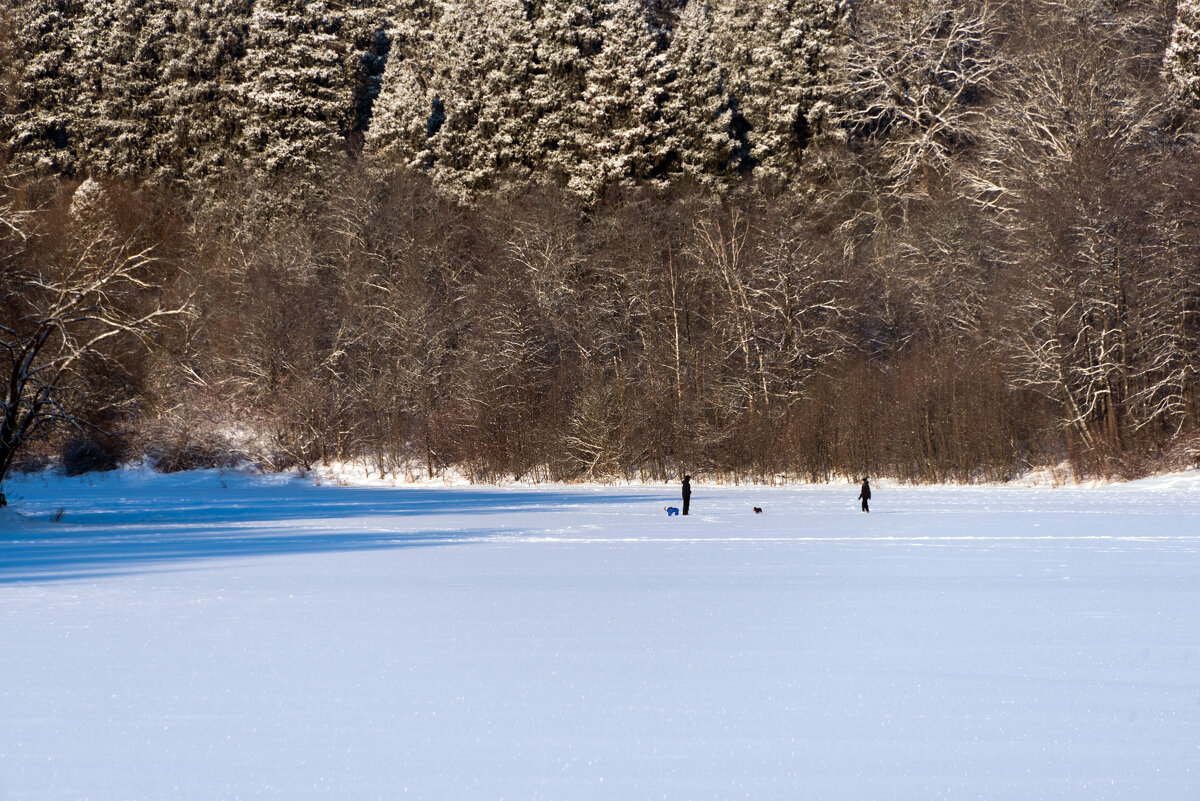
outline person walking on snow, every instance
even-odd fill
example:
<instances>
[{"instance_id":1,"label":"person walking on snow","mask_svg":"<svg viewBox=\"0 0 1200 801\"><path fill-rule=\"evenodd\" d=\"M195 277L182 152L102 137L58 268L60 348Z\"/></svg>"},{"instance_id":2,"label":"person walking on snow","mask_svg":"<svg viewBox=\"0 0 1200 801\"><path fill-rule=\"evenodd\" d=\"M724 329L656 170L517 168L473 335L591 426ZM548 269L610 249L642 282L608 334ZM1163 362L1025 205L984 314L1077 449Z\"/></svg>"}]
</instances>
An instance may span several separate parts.
<instances>
[{"instance_id":1,"label":"person walking on snow","mask_svg":"<svg viewBox=\"0 0 1200 801\"><path fill-rule=\"evenodd\" d=\"M688 515L691 492L690 479L690 475L685 475L682 484L682 515Z\"/></svg>"},{"instance_id":2,"label":"person walking on snow","mask_svg":"<svg viewBox=\"0 0 1200 801\"><path fill-rule=\"evenodd\" d=\"M862 482L860 494L858 497L861 501L861 511L864 513L869 513L869 501L871 497L871 489L867 478L863 478Z\"/></svg>"}]
</instances>

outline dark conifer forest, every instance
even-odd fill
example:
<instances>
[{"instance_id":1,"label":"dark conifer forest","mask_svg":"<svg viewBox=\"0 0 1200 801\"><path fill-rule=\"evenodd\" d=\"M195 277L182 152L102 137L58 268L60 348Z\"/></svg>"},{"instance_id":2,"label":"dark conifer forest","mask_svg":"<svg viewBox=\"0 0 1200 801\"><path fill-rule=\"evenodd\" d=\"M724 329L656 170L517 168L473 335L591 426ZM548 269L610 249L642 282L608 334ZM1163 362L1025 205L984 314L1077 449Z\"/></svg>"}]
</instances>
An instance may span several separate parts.
<instances>
[{"instance_id":1,"label":"dark conifer forest","mask_svg":"<svg viewBox=\"0 0 1200 801\"><path fill-rule=\"evenodd\" d=\"M144 459L162 471L253 461L275 470L347 460L395 477L461 472L478 481L672 479L683 472L729 480L829 480L868 475L923 482L999 481L1051 466L1071 476L1130 476L1200 464L1200 2L1191 0L8 0L0 14L0 474L51 463L79 471Z\"/></svg>"}]
</instances>

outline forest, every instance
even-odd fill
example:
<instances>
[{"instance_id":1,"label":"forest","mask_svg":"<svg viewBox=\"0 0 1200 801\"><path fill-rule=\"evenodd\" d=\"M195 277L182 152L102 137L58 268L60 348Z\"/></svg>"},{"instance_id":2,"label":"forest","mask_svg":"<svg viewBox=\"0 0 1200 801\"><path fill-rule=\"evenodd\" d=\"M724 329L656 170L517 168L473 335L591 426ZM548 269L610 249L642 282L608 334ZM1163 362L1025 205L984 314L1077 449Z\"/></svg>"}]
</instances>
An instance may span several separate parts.
<instances>
[{"instance_id":1,"label":"forest","mask_svg":"<svg viewBox=\"0 0 1200 801\"><path fill-rule=\"evenodd\" d=\"M1043 467L1082 477L1130 477L1200 464L1200 0L192 0L9 0L0 18L0 392L0 474L57 463L79 472L142 459L162 471L253 462L274 470L352 461L383 477L463 473L473 481L672 479L684 472L727 481L827 481L871 475L916 482L1000 482Z\"/></svg>"}]
</instances>

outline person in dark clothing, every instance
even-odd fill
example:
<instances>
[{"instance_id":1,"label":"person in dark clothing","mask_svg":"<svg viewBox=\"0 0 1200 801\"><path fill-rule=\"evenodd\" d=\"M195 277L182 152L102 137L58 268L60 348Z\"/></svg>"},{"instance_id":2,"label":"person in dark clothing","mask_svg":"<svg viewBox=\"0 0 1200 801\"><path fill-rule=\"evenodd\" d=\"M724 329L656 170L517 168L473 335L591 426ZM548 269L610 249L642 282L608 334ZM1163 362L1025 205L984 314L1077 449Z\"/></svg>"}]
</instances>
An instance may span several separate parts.
<instances>
[{"instance_id":1,"label":"person in dark clothing","mask_svg":"<svg viewBox=\"0 0 1200 801\"><path fill-rule=\"evenodd\" d=\"M858 497L861 501L861 511L864 513L869 513L869 501L871 497L871 489L867 478L864 478L862 482L860 494Z\"/></svg>"},{"instance_id":2,"label":"person in dark clothing","mask_svg":"<svg viewBox=\"0 0 1200 801\"><path fill-rule=\"evenodd\" d=\"M682 515L688 515L691 492L690 475L685 475L682 484Z\"/></svg>"}]
</instances>

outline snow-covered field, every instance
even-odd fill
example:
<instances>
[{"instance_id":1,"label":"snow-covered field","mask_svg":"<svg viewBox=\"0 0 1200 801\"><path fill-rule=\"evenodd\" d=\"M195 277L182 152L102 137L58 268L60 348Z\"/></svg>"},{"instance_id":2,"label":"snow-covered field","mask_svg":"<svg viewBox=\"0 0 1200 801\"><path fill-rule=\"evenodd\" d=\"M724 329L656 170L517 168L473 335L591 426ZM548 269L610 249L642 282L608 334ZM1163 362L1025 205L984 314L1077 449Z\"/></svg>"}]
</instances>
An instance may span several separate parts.
<instances>
[{"instance_id":1,"label":"snow-covered field","mask_svg":"<svg viewBox=\"0 0 1200 801\"><path fill-rule=\"evenodd\" d=\"M1100 489L876 487L871 516L858 514L855 485L782 489L695 487L692 517L665 517L676 487L406 488L316 486L294 479L208 472L167 476L130 472L73 479L34 477L5 485L23 519L0 511L0 799L7 801L295 799L622 799L796 799L864 801L951 799L1200 800L1200 472Z\"/></svg>"}]
</instances>

